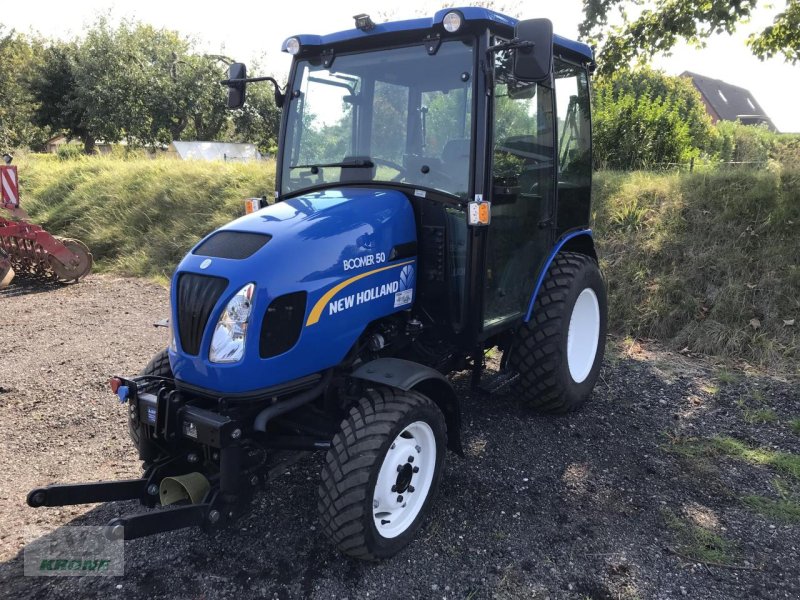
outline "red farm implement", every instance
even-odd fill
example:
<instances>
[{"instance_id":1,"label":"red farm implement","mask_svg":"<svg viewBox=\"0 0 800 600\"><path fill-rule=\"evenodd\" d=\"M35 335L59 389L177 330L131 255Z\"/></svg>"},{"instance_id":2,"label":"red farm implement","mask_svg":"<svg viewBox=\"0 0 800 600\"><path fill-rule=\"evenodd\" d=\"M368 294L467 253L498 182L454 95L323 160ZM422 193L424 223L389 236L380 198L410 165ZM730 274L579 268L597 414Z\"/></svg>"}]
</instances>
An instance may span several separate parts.
<instances>
[{"instance_id":1,"label":"red farm implement","mask_svg":"<svg viewBox=\"0 0 800 600\"><path fill-rule=\"evenodd\" d=\"M9 155L4 156L6 164L0 166L0 187L2 191L0 204L0 224L0 288L7 286L15 274L19 276L64 282L76 281L88 274L92 265L92 255L84 244L77 240L61 238L53 236L39 226L29 222L27 213L20 208L17 168L8 164L12 161Z\"/></svg>"}]
</instances>

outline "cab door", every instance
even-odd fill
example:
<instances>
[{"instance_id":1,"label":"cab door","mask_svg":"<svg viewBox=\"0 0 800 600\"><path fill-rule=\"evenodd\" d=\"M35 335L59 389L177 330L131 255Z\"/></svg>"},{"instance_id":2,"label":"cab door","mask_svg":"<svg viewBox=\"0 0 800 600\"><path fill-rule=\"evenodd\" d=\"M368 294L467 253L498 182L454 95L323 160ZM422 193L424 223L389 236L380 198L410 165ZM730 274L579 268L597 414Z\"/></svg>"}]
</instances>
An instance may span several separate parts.
<instances>
[{"instance_id":1,"label":"cab door","mask_svg":"<svg viewBox=\"0 0 800 600\"><path fill-rule=\"evenodd\" d=\"M492 203L490 224L488 230L484 292L483 328L485 332L520 317L527 308L535 278L552 245L555 166L552 89L541 84L516 82L511 77L511 62L509 53L496 53L493 98L493 131L490 199Z\"/></svg>"}]
</instances>

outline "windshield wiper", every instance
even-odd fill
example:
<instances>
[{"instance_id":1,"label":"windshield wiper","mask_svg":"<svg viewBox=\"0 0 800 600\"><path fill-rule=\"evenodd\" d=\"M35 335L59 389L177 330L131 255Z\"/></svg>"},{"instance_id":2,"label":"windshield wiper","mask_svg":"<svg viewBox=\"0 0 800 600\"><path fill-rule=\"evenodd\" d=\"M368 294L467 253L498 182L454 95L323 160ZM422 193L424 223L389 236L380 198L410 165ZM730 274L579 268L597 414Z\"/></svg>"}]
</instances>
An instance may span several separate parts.
<instances>
[{"instance_id":1,"label":"windshield wiper","mask_svg":"<svg viewBox=\"0 0 800 600\"><path fill-rule=\"evenodd\" d=\"M329 167L352 168L371 168L375 166L372 160L366 159L357 159L357 160L320 164L307 164L290 166L289 169L294 169L307 168L311 170L312 174L318 173L319 169Z\"/></svg>"}]
</instances>

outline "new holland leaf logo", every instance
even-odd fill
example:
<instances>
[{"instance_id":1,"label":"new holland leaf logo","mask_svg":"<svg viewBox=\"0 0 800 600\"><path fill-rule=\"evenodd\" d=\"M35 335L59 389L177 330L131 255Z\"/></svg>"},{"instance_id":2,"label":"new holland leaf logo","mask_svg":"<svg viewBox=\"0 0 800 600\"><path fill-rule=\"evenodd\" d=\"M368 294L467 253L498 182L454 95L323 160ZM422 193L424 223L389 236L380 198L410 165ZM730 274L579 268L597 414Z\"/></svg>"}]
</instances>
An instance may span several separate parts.
<instances>
[{"instance_id":1,"label":"new holland leaf logo","mask_svg":"<svg viewBox=\"0 0 800 600\"><path fill-rule=\"evenodd\" d=\"M412 265L407 265L403 267L401 272L399 281L400 285L400 290L404 290L409 289L413 286L414 280L414 269Z\"/></svg>"}]
</instances>

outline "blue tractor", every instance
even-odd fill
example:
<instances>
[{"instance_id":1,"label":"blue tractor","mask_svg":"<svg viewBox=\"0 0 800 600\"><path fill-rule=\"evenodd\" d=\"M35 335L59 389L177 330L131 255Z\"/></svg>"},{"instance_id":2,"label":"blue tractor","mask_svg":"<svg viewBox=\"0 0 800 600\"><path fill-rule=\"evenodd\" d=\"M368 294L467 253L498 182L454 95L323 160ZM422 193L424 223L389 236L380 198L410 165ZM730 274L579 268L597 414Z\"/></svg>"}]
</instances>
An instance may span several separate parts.
<instances>
[{"instance_id":1,"label":"blue tractor","mask_svg":"<svg viewBox=\"0 0 800 600\"><path fill-rule=\"evenodd\" d=\"M590 76L595 62L589 46L553 35L551 22L541 19L519 21L480 7L440 10L433 17L380 24L358 14L354 29L328 35L299 35L285 40L282 49L293 57L286 89L270 78L248 78L244 64L233 63L225 80L230 108L243 106L248 82L271 80L282 113L274 199L202 239L179 264L171 283L170 344L137 377L114 377L110 384L128 410L129 430L146 470L140 479L38 488L27 496L31 507L132 499L160 509L114 519L108 535L129 539L186 526L221 527L247 510L255 491L270 479L275 463L308 451L325 452L317 502L324 531L343 553L366 560L390 557L411 541L433 503L448 449L461 455L461 407L447 374L471 370L472 384L490 392L506 387L536 410L558 413L576 410L590 396L602 362L606 324L606 295L590 230L591 172ZM503 353L498 373L481 378L486 350L497 346Z\"/></svg>"}]
</instances>

